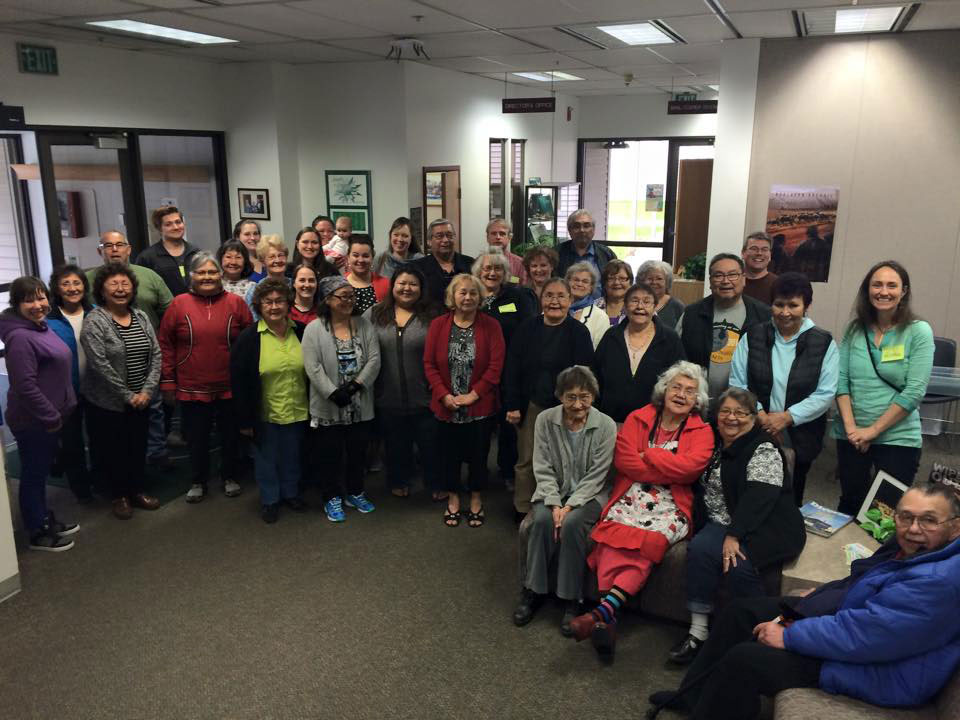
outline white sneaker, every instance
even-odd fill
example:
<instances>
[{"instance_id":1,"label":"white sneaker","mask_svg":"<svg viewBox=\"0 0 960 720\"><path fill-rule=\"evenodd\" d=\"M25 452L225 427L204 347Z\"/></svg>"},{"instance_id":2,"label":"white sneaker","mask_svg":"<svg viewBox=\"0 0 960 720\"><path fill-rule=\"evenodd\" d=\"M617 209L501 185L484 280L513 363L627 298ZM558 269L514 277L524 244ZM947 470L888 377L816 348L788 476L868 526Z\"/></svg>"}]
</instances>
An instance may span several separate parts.
<instances>
[{"instance_id":1,"label":"white sneaker","mask_svg":"<svg viewBox=\"0 0 960 720\"><path fill-rule=\"evenodd\" d=\"M241 492L241 486L233 479L229 479L224 482L223 489L224 494L228 497L237 497Z\"/></svg>"},{"instance_id":2,"label":"white sneaker","mask_svg":"<svg viewBox=\"0 0 960 720\"><path fill-rule=\"evenodd\" d=\"M189 503L198 503L206 496L206 488L201 484L193 484L186 495L186 501Z\"/></svg>"}]
</instances>

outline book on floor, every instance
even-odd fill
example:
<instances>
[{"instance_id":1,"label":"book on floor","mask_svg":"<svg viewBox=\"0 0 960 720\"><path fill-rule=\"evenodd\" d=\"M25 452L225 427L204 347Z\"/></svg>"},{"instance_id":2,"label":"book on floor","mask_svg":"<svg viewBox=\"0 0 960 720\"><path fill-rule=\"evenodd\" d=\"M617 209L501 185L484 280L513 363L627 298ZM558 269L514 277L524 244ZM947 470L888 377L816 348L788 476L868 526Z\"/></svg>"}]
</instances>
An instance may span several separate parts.
<instances>
[{"instance_id":1,"label":"book on floor","mask_svg":"<svg viewBox=\"0 0 960 720\"><path fill-rule=\"evenodd\" d=\"M805 504L800 508L807 531L823 537L831 537L840 529L853 520L853 516L828 509L813 500Z\"/></svg>"}]
</instances>

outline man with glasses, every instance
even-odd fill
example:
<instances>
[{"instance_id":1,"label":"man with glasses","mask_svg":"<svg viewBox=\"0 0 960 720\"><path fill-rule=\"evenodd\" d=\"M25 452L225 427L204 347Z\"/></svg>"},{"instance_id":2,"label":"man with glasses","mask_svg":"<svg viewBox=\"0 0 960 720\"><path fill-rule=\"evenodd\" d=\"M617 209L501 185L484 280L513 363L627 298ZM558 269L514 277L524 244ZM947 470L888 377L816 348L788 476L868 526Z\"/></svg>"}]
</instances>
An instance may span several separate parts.
<instances>
[{"instance_id":1,"label":"man with glasses","mask_svg":"<svg viewBox=\"0 0 960 720\"><path fill-rule=\"evenodd\" d=\"M744 297L745 265L739 256L728 253L719 253L711 259L708 271L711 294L702 300L687 306L677 325L687 359L700 365L708 371L709 390L711 398L717 398L728 386L732 357L740 338L756 324L769 322L771 318L771 307L750 297Z\"/></svg>"},{"instance_id":2,"label":"man with glasses","mask_svg":"<svg viewBox=\"0 0 960 720\"><path fill-rule=\"evenodd\" d=\"M803 596L739 599L730 604L719 618L709 638L688 671L680 695L666 690L650 695L651 704L691 713L696 720L752 719L760 713L760 695L771 697L788 688L816 688L886 707L911 707L930 702L960 666L960 614L957 610L960 577L960 499L948 485L924 482L911 487L901 498L894 515L896 535L869 558L853 562L849 577L830 582ZM798 694L790 702L801 707L805 698Z\"/></svg>"},{"instance_id":3,"label":"man with glasses","mask_svg":"<svg viewBox=\"0 0 960 720\"><path fill-rule=\"evenodd\" d=\"M563 278L568 268L578 262L585 261L589 262L596 267L598 274L602 274L603 269L609 261L617 258L612 250L604 244L593 242L595 227L594 219L586 209L578 209L567 218L567 228L570 239L561 243L557 246L559 261L555 274ZM599 296L599 288L594 289L594 299Z\"/></svg>"},{"instance_id":4,"label":"man with glasses","mask_svg":"<svg viewBox=\"0 0 960 720\"><path fill-rule=\"evenodd\" d=\"M747 236L743 245L741 255L745 265L745 282L744 295L754 298L768 305L772 305L772 287L778 275L768 271L768 267L771 261L772 240L766 232L754 232Z\"/></svg>"},{"instance_id":5,"label":"man with glasses","mask_svg":"<svg viewBox=\"0 0 960 720\"><path fill-rule=\"evenodd\" d=\"M165 281L155 272L149 268L130 263L131 246L124 234L116 230L108 230L101 235L98 251L105 264L120 263L128 266L133 271L138 283L135 300L133 306L146 314L155 331L158 327L163 314L171 304L173 296ZM166 431L161 394L157 392L151 402L147 446L148 464L168 468L171 462L166 449ZM86 273L91 288L99 266L86 271ZM174 444L178 440L174 437Z\"/></svg>"},{"instance_id":6,"label":"man with glasses","mask_svg":"<svg viewBox=\"0 0 960 720\"><path fill-rule=\"evenodd\" d=\"M444 218L438 218L430 223L427 233L430 254L411 263L423 273L427 281L426 291L438 307L443 307L446 289L453 277L458 274L470 273L475 258L456 252L456 232L451 221Z\"/></svg>"}]
</instances>

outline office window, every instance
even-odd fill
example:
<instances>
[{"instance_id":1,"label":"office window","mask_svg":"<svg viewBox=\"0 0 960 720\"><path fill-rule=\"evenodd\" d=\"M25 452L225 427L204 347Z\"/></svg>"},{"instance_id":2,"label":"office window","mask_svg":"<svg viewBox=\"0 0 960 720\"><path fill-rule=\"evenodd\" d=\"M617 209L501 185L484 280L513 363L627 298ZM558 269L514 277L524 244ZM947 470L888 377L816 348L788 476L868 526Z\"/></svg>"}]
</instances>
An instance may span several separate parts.
<instances>
[{"instance_id":1,"label":"office window","mask_svg":"<svg viewBox=\"0 0 960 720\"><path fill-rule=\"evenodd\" d=\"M525 173L525 146L526 140L521 139L511 141L512 163L511 184L515 186L523 186Z\"/></svg>"},{"instance_id":2,"label":"office window","mask_svg":"<svg viewBox=\"0 0 960 720\"><path fill-rule=\"evenodd\" d=\"M506 170L505 166L506 140L502 139L491 138L489 142L489 218L504 217L506 210Z\"/></svg>"},{"instance_id":3,"label":"office window","mask_svg":"<svg viewBox=\"0 0 960 720\"><path fill-rule=\"evenodd\" d=\"M18 178L13 166L23 162L19 137L11 135L0 135L0 299L5 307L9 284L19 276L32 273L35 265L31 251L32 244L29 235L26 200L23 186L25 182Z\"/></svg>"}]
</instances>

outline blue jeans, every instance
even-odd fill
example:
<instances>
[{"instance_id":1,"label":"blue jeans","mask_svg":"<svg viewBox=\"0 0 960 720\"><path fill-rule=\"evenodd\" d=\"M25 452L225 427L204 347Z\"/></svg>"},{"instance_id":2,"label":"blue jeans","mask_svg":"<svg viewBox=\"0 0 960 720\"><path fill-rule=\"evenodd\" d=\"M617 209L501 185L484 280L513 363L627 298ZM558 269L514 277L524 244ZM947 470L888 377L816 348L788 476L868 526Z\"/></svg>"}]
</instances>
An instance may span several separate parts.
<instances>
[{"instance_id":1,"label":"blue jeans","mask_svg":"<svg viewBox=\"0 0 960 720\"><path fill-rule=\"evenodd\" d=\"M716 593L722 582L726 584L726 588L731 598L744 597L760 597L766 594L764 586L758 573L749 560L737 557L737 566L729 568L725 575L722 568L722 546L726 536L727 526L714 522L709 522L697 532L689 543L687 557L687 584L688 606L691 612L704 613L712 613ZM741 545L741 551L745 551Z\"/></svg>"},{"instance_id":2,"label":"blue jeans","mask_svg":"<svg viewBox=\"0 0 960 720\"><path fill-rule=\"evenodd\" d=\"M306 423L298 422L284 425L265 422L261 422L256 428L254 442L254 472L260 491L262 505L270 505L278 503L282 499L290 499L298 496L301 477L301 446Z\"/></svg>"},{"instance_id":3,"label":"blue jeans","mask_svg":"<svg viewBox=\"0 0 960 720\"><path fill-rule=\"evenodd\" d=\"M46 482L59 442L59 432L47 432L41 429L33 429L13 432L19 451L21 466L19 494L19 505L24 524L31 537L41 529L46 522L48 513L46 499Z\"/></svg>"}]
</instances>

